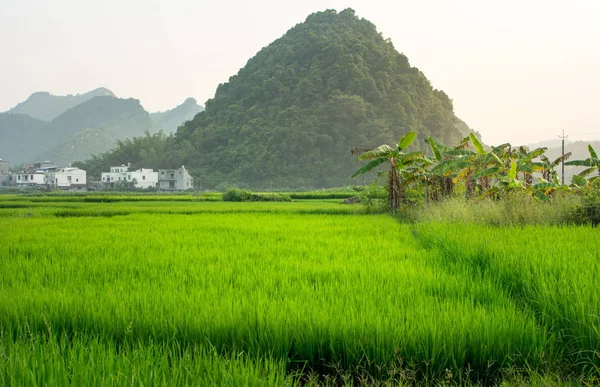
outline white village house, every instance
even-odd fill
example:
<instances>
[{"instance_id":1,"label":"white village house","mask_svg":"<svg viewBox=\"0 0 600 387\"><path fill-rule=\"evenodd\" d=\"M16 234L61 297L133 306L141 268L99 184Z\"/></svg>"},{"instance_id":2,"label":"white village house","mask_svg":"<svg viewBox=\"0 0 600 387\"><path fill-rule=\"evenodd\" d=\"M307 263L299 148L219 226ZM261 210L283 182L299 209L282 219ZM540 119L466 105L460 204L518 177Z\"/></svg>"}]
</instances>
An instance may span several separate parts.
<instances>
[{"instance_id":1,"label":"white village house","mask_svg":"<svg viewBox=\"0 0 600 387\"><path fill-rule=\"evenodd\" d=\"M184 190L193 189L193 179L187 171L183 165L181 168L175 169L158 169L159 183L159 189L164 190Z\"/></svg>"},{"instance_id":2,"label":"white village house","mask_svg":"<svg viewBox=\"0 0 600 387\"><path fill-rule=\"evenodd\" d=\"M130 171L130 166L121 165L123 166L111 167L109 172L101 172L101 179L103 186L113 188L117 185L127 183L133 183L136 188L149 188L158 186L158 173L150 169L143 168L134 171Z\"/></svg>"},{"instance_id":3,"label":"white village house","mask_svg":"<svg viewBox=\"0 0 600 387\"><path fill-rule=\"evenodd\" d=\"M46 184L52 188L83 188L87 186L86 171L75 167L66 167L64 168L58 168L54 170L50 170L46 172Z\"/></svg>"},{"instance_id":4,"label":"white village house","mask_svg":"<svg viewBox=\"0 0 600 387\"><path fill-rule=\"evenodd\" d=\"M11 185L19 187L38 186L45 186L46 183L45 178L45 171L41 170L24 170L24 171L13 173L11 180Z\"/></svg>"},{"instance_id":5,"label":"white village house","mask_svg":"<svg viewBox=\"0 0 600 387\"><path fill-rule=\"evenodd\" d=\"M58 168L57 166L49 161L39 162L32 165L26 166L24 170L12 174L11 179L11 185L19 187L30 187L35 186L42 187L46 186L46 172Z\"/></svg>"},{"instance_id":6,"label":"white village house","mask_svg":"<svg viewBox=\"0 0 600 387\"><path fill-rule=\"evenodd\" d=\"M37 163L28 167L23 171L12 173L10 180L11 186L24 187L42 187L60 189L85 188L87 183L86 171L75 167L59 167L47 161L42 163Z\"/></svg>"}]
</instances>

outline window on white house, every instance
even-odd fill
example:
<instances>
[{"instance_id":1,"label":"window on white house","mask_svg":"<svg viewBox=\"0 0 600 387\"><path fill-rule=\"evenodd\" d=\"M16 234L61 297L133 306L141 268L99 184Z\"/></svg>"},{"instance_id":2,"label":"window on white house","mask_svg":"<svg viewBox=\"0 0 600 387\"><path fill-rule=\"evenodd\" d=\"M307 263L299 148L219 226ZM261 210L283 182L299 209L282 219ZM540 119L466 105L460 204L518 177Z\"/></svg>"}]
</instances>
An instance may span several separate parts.
<instances>
[{"instance_id":1,"label":"window on white house","mask_svg":"<svg viewBox=\"0 0 600 387\"><path fill-rule=\"evenodd\" d=\"M144 174L142 177L142 180L146 180L144 179L146 178Z\"/></svg>"},{"instance_id":2,"label":"window on white house","mask_svg":"<svg viewBox=\"0 0 600 387\"><path fill-rule=\"evenodd\" d=\"M76 178L76 182L79 182L79 180L80 179Z\"/></svg>"}]
</instances>

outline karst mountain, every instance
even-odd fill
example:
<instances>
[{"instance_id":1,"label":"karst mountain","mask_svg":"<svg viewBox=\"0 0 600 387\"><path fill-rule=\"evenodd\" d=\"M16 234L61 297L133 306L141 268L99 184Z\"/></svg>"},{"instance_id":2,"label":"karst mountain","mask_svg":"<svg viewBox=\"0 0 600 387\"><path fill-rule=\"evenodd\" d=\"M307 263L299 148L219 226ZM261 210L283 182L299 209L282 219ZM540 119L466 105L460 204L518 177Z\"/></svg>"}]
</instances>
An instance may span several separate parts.
<instances>
[{"instance_id":1,"label":"karst mountain","mask_svg":"<svg viewBox=\"0 0 600 387\"><path fill-rule=\"evenodd\" d=\"M356 16L354 10L348 9L338 13L333 10L315 13L260 51L235 75L219 86L214 97L206 102L206 110L180 128L169 146L173 162L190 166L197 177L201 176L207 186L244 185L256 188L284 187L289 188L338 186L353 183L349 178L360 165L349 151L355 147L370 148L385 143L392 144L410 130L420 133L415 147L425 147L424 141L430 134L443 143L454 144L470 132L468 126L454 115L452 101L447 94L434 88L422 72L410 65L406 56L398 52L390 40L384 38L372 23Z\"/></svg>"}]
</instances>

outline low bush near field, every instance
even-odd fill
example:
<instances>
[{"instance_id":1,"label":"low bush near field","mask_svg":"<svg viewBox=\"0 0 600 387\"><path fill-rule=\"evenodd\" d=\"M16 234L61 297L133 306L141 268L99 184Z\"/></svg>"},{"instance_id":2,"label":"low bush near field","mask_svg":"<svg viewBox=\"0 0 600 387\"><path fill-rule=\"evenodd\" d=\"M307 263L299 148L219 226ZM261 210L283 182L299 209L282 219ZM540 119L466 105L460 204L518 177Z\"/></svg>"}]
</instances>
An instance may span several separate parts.
<instances>
[{"instance_id":1,"label":"low bush near field","mask_svg":"<svg viewBox=\"0 0 600 387\"><path fill-rule=\"evenodd\" d=\"M595 192L591 193L583 199L581 204L577 206L574 212L574 219L576 223L583 224L590 224L596 226L600 225L600 191Z\"/></svg>"},{"instance_id":2,"label":"low bush near field","mask_svg":"<svg viewBox=\"0 0 600 387\"><path fill-rule=\"evenodd\" d=\"M287 194L277 193L254 193L248 190L244 189L233 188L226 191L223 195L222 200L230 202L287 202L291 201L291 197Z\"/></svg>"}]
</instances>

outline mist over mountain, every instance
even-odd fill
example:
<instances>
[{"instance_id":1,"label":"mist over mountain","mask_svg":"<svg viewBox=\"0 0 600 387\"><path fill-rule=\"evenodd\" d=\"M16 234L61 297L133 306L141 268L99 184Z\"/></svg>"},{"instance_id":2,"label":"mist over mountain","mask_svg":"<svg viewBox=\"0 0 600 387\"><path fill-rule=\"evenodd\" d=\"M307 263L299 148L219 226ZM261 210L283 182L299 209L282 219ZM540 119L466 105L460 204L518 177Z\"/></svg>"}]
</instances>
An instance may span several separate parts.
<instances>
[{"instance_id":1,"label":"mist over mountain","mask_svg":"<svg viewBox=\"0 0 600 387\"><path fill-rule=\"evenodd\" d=\"M25 114L38 119L46 121L51 121L67 110L95 97L100 96L108 96L115 97L111 90L101 87L86 93L74 95L60 96L54 95L47 92L37 92L31 95L27 100L20 103L13 108L7 111L7 113L18 114Z\"/></svg>"},{"instance_id":2,"label":"mist over mountain","mask_svg":"<svg viewBox=\"0 0 600 387\"><path fill-rule=\"evenodd\" d=\"M27 159L27 155L31 153L32 143L37 145L39 132L47 123L47 122L22 114L0 113L0 158L10 161L12 165L23 162Z\"/></svg>"},{"instance_id":3,"label":"mist over mountain","mask_svg":"<svg viewBox=\"0 0 600 387\"><path fill-rule=\"evenodd\" d=\"M117 140L106 132L103 128L92 128L88 129L83 129L57 145L44 151L40 154L36 156L36 160L50 160L59 165L66 166L78 160L82 160L90 158L93 154L97 154L111 149L115 147Z\"/></svg>"},{"instance_id":4,"label":"mist over mountain","mask_svg":"<svg viewBox=\"0 0 600 387\"><path fill-rule=\"evenodd\" d=\"M136 99L123 99L107 96L93 98L68 110L49 123L42 131L46 141L45 147L56 145L83 129L94 128L102 128L110 136L117 138L125 138L143 135L145 131L155 132L161 129L151 118L149 114Z\"/></svg>"},{"instance_id":5,"label":"mist over mountain","mask_svg":"<svg viewBox=\"0 0 600 387\"><path fill-rule=\"evenodd\" d=\"M190 119L202 108L193 98L189 98L182 104L166 112L150 115L136 99L121 99L105 88L99 88L87 93L62 97L43 92L34 94L9 112L0 113L0 158L9 160L12 164L29 163L42 160L49 160L62 165L68 165L74 161L88 159L94 154L99 154L116 147L117 141L143 135L147 132L152 134L164 130L163 124L167 127L167 131L171 132L186 120ZM51 117L50 111L57 113L60 109L65 109L50 121L44 121L26 114L14 114L15 111L26 111L40 116Z\"/></svg>"},{"instance_id":6,"label":"mist over mountain","mask_svg":"<svg viewBox=\"0 0 600 387\"><path fill-rule=\"evenodd\" d=\"M562 140L557 138L555 139L550 139L528 144L526 145L531 149L533 149L543 147L550 148L561 147ZM568 144L573 142L567 139L566 139L564 144Z\"/></svg>"},{"instance_id":7,"label":"mist over mountain","mask_svg":"<svg viewBox=\"0 0 600 387\"><path fill-rule=\"evenodd\" d=\"M197 101L193 98L187 98L183 103L170 110L162 112L150 113L150 117L161 126L164 132L168 134L173 132L186 121L190 120L198 113L204 110L202 106L197 104Z\"/></svg>"}]
</instances>

